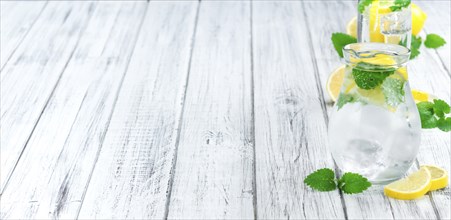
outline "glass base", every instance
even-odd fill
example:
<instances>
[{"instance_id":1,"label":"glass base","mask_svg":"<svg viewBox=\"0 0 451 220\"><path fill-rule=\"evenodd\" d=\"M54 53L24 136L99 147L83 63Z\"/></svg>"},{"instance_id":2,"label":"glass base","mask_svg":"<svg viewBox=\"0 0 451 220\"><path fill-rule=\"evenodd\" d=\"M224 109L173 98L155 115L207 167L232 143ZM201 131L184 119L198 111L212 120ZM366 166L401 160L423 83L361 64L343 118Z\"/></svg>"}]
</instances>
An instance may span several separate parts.
<instances>
[{"instance_id":1,"label":"glass base","mask_svg":"<svg viewBox=\"0 0 451 220\"><path fill-rule=\"evenodd\" d=\"M398 180L402 178L403 177L399 177L399 178L386 179L378 180L368 180L374 185L386 185Z\"/></svg>"}]
</instances>

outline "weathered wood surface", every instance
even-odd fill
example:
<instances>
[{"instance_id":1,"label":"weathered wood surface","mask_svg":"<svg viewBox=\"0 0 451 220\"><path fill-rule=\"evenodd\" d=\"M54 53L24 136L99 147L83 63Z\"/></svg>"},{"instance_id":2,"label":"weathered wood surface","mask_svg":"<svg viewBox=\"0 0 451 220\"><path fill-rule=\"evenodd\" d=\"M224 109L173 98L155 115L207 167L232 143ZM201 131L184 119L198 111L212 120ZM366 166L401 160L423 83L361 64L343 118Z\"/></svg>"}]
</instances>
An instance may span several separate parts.
<instances>
[{"instance_id":1,"label":"weathered wood surface","mask_svg":"<svg viewBox=\"0 0 451 220\"><path fill-rule=\"evenodd\" d=\"M252 184L253 174L253 135L251 83L250 22L250 3L243 1L212 1L202 3L200 7L193 51L189 73L189 81L184 104L183 119L180 126L180 135L169 209L169 219L227 219L231 218L250 219L254 217Z\"/></svg>"},{"instance_id":2,"label":"weathered wood surface","mask_svg":"<svg viewBox=\"0 0 451 220\"><path fill-rule=\"evenodd\" d=\"M21 219L30 218L34 219L51 218L76 218L93 168L105 134L120 85L136 41L136 37L146 8L146 3L140 3L100 2L96 8L72 58L69 62L35 129L7 186L2 195L2 219L8 218Z\"/></svg>"},{"instance_id":3,"label":"weathered wood surface","mask_svg":"<svg viewBox=\"0 0 451 220\"><path fill-rule=\"evenodd\" d=\"M281 219L450 219L451 200L449 187L413 201L399 201L385 197L379 185L362 194L347 195L337 191L319 194L302 184L306 175L316 169L326 167L336 168L328 150L327 133L328 113L333 105L324 87L329 73L341 64L330 42L331 32L345 32L346 22L356 14L356 1L105 1L1 1L0 38L1 113L0 130L1 140L0 219L116 218L159 219L163 218L226 219L276 218ZM440 98L451 101L450 81L450 1L416 2L429 15L422 37L429 33L436 33L446 38L448 45L437 50L422 48L420 56L408 64L411 87L429 92ZM435 130L423 132L421 149L413 170L422 164L435 164L450 170L451 135Z\"/></svg>"},{"instance_id":4,"label":"weathered wood surface","mask_svg":"<svg viewBox=\"0 0 451 220\"><path fill-rule=\"evenodd\" d=\"M19 46L1 72L1 119L0 124L1 142L1 174L0 191L2 191L18 160L24 148L49 99L77 45L95 6L93 2L54 2L48 3L43 12Z\"/></svg>"},{"instance_id":5,"label":"weathered wood surface","mask_svg":"<svg viewBox=\"0 0 451 220\"><path fill-rule=\"evenodd\" d=\"M165 2L157 1L149 3L147 12L138 41L125 77L109 127L79 215L80 219L99 218L110 218L123 219L127 218L142 219L160 219L165 217L165 213L172 168L175 158L177 139L190 59L198 2Z\"/></svg>"},{"instance_id":6,"label":"weathered wood surface","mask_svg":"<svg viewBox=\"0 0 451 220\"><path fill-rule=\"evenodd\" d=\"M327 148L325 135L326 129L322 104L318 98L318 90L315 80L314 66L308 34L308 27L304 16L301 2L292 1L286 2L259 2L253 2L253 47L255 111L255 136L257 217L264 219L309 219L316 218L325 219L344 218L345 214L338 191L323 193L316 193L303 184L303 178L318 168L333 167L333 161Z\"/></svg>"},{"instance_id":7,"label":"weathered wood surface","mask_svg":"<svg viewBox=\"0 0 451 220\"><path fill-rule=\"evenodd\" d=\"M42 12L45 7L47 3L46 1L26 2L21 1L17 2L9 1L0 1L0 11L1 15L0 26L0 41L1 45L0 50L0 70L4 65L6 63L27 34Z\"/></svg>"}]
</instances>

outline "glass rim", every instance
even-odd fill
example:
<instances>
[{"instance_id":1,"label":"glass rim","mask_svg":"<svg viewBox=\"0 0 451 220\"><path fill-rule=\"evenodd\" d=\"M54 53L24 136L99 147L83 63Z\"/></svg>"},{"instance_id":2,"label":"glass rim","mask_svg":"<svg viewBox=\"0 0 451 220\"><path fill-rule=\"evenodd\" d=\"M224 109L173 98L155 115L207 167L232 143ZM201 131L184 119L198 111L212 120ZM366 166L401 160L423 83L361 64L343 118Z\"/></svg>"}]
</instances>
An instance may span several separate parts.
<instances>
[{"instance_id":1,"label":"glass rim","mask_svg":"<svg viewBox=\"0 0 451 220\"><path fill-rule=\"evenodd\" d=\"M350 58L354 58L361 59L370 58L374 57L379 54L383 54L397 58L397 65L405 63L409 60L411 50L405 46L394 44L387 43L367 42L361 42L359 43L351 43L342 48L344 57L347 63L353 63Z\"/></svg>"}]
</instances>

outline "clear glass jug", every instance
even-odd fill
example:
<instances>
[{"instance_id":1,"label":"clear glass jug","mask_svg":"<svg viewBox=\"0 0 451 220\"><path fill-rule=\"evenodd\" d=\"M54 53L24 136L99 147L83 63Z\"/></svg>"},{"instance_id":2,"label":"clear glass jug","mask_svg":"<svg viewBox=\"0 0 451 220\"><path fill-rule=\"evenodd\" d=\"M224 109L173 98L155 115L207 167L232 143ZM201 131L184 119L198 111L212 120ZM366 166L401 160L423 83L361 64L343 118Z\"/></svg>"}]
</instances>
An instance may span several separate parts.
<instances>
[{"instance_id":1,"label":"clear glass jug","mask_svg":"<svg viewBox=\"0 0 451 220\"><path fill-rule=\"evenodd\" d=\"M359 0L358 7L358 15L357 30L358 42L377 42L397 44L410 48L411 40L411 31L412 27L411 22L411 15L410 0Z\"/></svg>"},{"instance_id":2,"label":"clear glass jug","mask_svg":"<svg viewBox=\"0 0 451 220\"><path fill-rule=\"evenodd\" d=\"M339 96L331 114L328 129L329 141L332 155L341 171L358 173L366 177L375 184L381 184L401 178L411 166L417 155L420 143L421 124L419 114L410 89L407 77L406 64L409 61L410 50L400 45L379 43L356 43L345 46L343 50L346 63L345 77Z\"/></svg>"}]
</instances>

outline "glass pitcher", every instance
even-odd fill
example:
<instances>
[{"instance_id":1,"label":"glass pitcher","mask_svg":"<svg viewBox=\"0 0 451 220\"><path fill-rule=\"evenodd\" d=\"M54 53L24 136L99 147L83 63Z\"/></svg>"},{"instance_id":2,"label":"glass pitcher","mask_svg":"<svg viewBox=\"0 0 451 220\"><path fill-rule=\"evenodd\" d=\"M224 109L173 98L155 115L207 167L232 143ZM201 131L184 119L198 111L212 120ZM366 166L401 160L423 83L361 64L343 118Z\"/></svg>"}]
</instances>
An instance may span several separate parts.
<instances>
[{"instance_id":1,"label":"glass pitcher","mask_svg":"<svg viewBox=\"0 0 451 220\"><path fill-rule=\"evenodd\" d=\"M410 0L359 0L358 7L358 13L357 32L358 42L376 42L398 44L410 48L411 42L411 15Z\"/></svg>"},{"instance_id":2,"label":"glass pitcher","mask_svg":"<svg viewBox=\"0 0 451 220\"><path fill-rule=\"evenodd\" d=\"M345 75L339 96L331 113L328 130L329 140L332 155L341 171L358 173L366 177L374 184L383 184L401 178L411 166L415 159L419 149L420 141L421 124L419 114L410 89L407 77L406 64L409 59L410 51L405 47L393 44L377 43L356 43L345 46L343 50L346 63Z\"/></svg>"}]
</instances>

